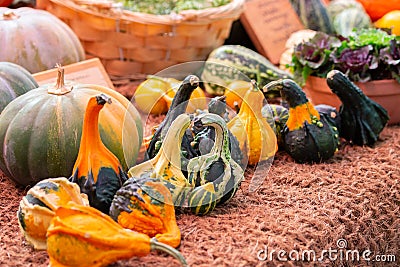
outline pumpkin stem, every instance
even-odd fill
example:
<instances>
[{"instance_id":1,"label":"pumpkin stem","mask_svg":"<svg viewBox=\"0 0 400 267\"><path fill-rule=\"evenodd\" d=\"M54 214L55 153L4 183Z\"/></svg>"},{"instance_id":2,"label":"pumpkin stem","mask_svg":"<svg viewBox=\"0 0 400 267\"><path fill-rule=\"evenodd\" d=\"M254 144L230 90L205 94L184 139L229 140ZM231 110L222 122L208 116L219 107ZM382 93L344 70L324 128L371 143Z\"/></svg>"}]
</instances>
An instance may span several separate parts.
<instances>
[{"instance_id":1,"label":"pumpkin stem","mask_svg":"<svg viewBox=\"0 0 400 267\"><path fill-rule=\"evenodd\" d=\"M185 259L181 253L177 250L172 247L165 244L157 241L157 239L153 237L150 241L151 250L153 251L155 250L162 251L167 253L175 258L180 261L183 266L188 266L188 265Z\"/></svg>"},{"instance_id":2,"label":"pumpkin stem","mask_svg":"<svg viewBox=\"0 0 400 267\"><path fill-rule=\"evenodd\" d=\"M7 11L2 14L2 19L5 20L12 20L17 19L20 17L17 15L12 11Z\"/></svg>"},{"instance_id":3,"label":"pumpkin stem","mask_svg":"<svg viewBox=\"0 0 400 267\"><path fill-rule=\"evenodd\" d=\"M59 63L55 66L58 68L57 75L57 79L55 87L52 87L48 89L48 92L49 94L62 95L66 94L72 91L73 87L74 86L67 87L66 85L65 87L64 70Z\"/></svg>"}]
</instances>

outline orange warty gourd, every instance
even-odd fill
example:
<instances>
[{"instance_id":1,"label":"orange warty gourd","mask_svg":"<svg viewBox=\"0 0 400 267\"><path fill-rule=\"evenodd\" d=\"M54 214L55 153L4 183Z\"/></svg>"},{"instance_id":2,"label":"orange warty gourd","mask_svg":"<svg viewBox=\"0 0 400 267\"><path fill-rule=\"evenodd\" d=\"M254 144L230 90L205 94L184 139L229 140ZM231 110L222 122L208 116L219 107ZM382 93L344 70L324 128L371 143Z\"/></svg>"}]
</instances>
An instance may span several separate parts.
<instances>
[{"instance_id":1,"label":"orange warty gourd","mask_svg":"<svg viewBox=\"0 0 400 267\"><path fill-rule=\"evenodd\" d=\"M172 195L168 188L164 185L160 179L145 177L132 177L125 182L122 188L117 191L110 208L110 216L123 227L135 231L146 234L151 237L155 237L159 241L173 247L178 247L181 240L181 234L176 221L175 214L175 209L172 203Z\"/></svg>"},{"instance_id":2,"label":"orange warty gourd","mask_svg":"<svg viewBox=\"0 0 400 267\"><path fill-rule=\"evenodd\" d=\"M47 250L50 260L50 266L64 266L95 267L106 266L119 260L126 259L136 256L140 257L148 255L151 251L158 250L165 252L176 258L181 262L183 266L187 266L186 260L177 250L169 246L159 242L155 238L151 238L145 234L132 231L124 228L117 223L110 217L91 207L87 207L70 202L70 203L56 210L56 215L51 222L47 234Z\"/></svg>"}]
</instances>

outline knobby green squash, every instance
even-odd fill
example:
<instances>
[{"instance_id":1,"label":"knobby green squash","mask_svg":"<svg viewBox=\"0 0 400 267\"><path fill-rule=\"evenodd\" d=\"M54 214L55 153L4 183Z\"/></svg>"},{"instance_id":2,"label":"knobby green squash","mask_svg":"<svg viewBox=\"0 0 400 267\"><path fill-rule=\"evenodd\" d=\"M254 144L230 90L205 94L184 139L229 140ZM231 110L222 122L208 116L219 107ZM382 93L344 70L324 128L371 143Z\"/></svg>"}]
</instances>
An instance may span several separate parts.
<instances>
[{"instance_id":1,"label":"knobby green squash","mask_svg":"<svg viewBox=\"0 0 400 267\"><path fill-rule=\"evenodd\" d=\"M234 196L244 177L244 171L240 165L232 158L229 146L230 140L228 126L221 116L211 113L203 113L194 118L194 123L198 127L204 126L209 127L213 127L215 132L214 144L209 153L201 155L190 160L187 166L188 176L188 181L194 189L190 193L188 197L188 206L194 214L201 215L209 214L217 205L221 205L229 200Z\"/></svg>"},{"instance_id":2,"label":"knobby green squash","mask_svg":"<svg viewBox=\"0 0 400 267\"><path fill-rule=\"evenodd\" d=\"M266 58L260 54L246 47L238 45L224 45L217 48L210 53L204 65L204 68L201 75L201 79L204 83L205 88L208 93L212 95L223 95L228 85L237 80L248 81L254 78L261 87L265 85L269 82L284 78L292 78L292 74L277 67Z\"/></svg>"},{"instance_id":3,"label":"knobby green squash","mask_svg":"<svg viewBox=\"0 0 400 267\"><path fill-rule=\"evenodd\" d=\"M58 18L47 11L25 7L14 9L4 8L0 7L0 61L6 61L15 63L22 66L32 73L38 72L54 68L57 63L65 65L81 61L85 59L85 55L83 47L75 33L63 22Z\"/></svg>"},{"instance_id":4,"label":"knobby green squash","mask_svg":"<svg viewBox=\"0 0 400 267\"><path fill-rule=\"evenodd\" d=\"M282 97L289 105L289 114L282 133L284 146L285 151L296 161L300 163L318 163L331 158L338 149L339 141L339 133L336 126L332 125L329 120L325 117L325 114L320 114L309 101L301 87L291 79L284 79L279 81L269 83L263 90L267 90L273 87L280 89Z\"/></svg>"},{"instance_id":5,"label":"knobby green squash","mask_svg":"<svg viewBox=\"0 0 400 267\"><path fill-rule=\"evenodd\" d=\"M267 121L276 134L278 146L280 148L284 147L283 146L283 140L282 133L284 126L286 123L288 119L289 113L287 108L282 105L272 104L267 104L265 105L264 105L261 111L263 116Z\"/></svg>"},{"instance_id":6,"label":"knobby green squash","mask_svg":"<svg viewBox=\"0 0 400 267\"><path fill-rule=\"evenodd\" d=\"M31 74L24 68L16 64L9 62L0 62L0 114L7 104L17 97L27 92L32 89L39 87L39 86Z\"/></svg>"},{"instance_id":7,"label":"knobby green squash","mask_svg":"<svg viewBox=\"0 0 400 267\"><path fill-rule=\"evenodd\" d=\"M124 96L113 90L102 86L71 83L64 83L64 77L63 70L59 68L57 85L48 84L32 90L17 98L4 109L0 116L0 168L5 174L17 183L25 186L50 177L69 177L72 173L73 167L78 155L84 114L89 98L100 93L105 93L115 100L113 104L105 107L106 112L100 113L99 121L101 138L107 147L119 160L125 170L135 164L143 135L143 128L139 113L130 102Z\"/></svg>"}]
</instances>

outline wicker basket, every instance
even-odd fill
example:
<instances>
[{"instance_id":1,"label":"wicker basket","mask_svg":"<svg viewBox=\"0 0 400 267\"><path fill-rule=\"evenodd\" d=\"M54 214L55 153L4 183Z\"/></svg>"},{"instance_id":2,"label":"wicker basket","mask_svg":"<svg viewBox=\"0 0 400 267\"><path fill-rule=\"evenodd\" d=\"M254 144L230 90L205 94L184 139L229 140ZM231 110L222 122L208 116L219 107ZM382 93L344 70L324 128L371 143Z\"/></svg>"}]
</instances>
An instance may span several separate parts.
<instances>
[{"instance_id":1,"label":"wicker basket","mask_svg":"<svg viewBox=\"0 0 400 267\"><path fill-rule=\"evenodd\" d=\"M45 0L41 0L41 7L52 13L68 24L78 36L85 50L87 58L96 57L100 58L110 76L117 77L133 77L139 74L153 74L167 67L184 62L205 60L211 51L222 44L229 35L233 21L239 18L244 6L244 0L234 0L230 3L221 7L198 10L187 10L175 15L155 15L133 12L113 7L112 1Z\"/></svg>"}]
</instances>

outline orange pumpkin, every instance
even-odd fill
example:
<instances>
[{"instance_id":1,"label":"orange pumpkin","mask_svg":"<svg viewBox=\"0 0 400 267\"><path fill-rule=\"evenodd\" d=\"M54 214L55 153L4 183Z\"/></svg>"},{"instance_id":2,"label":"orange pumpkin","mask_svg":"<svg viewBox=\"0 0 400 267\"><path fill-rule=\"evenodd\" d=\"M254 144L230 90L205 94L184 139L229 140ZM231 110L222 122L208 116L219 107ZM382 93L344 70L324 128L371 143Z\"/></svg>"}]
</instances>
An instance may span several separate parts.
<instances>
[{"instance_id":1,"label":"orange pumpkin","mask_svg":"<svg viewBox=\"0 0 400 267\"><path fill-rule=\"evenodd\" d=\"M84 50L76 34L62 21L47 11L24 7L16 9L11 9L0 6L0 61L6 61L15 63L23 67L32 73L38 72L54 68L57 64L66 65L80 61L85 58Z\"/></svg>"},{"instance_id":2,"label":"orange pumpkin","mask_svg":"<svg viewBox=\"0 0 400 267\"><path fill-rule=\"evenodd\" d=\"M375 21L382 17L387 13L393 10L400 10L400 1L396 0L388 0L384 1L380 0L356 0L361 3L368 14L371 18L372 21Z\"/></svg>"}]
</instances>

